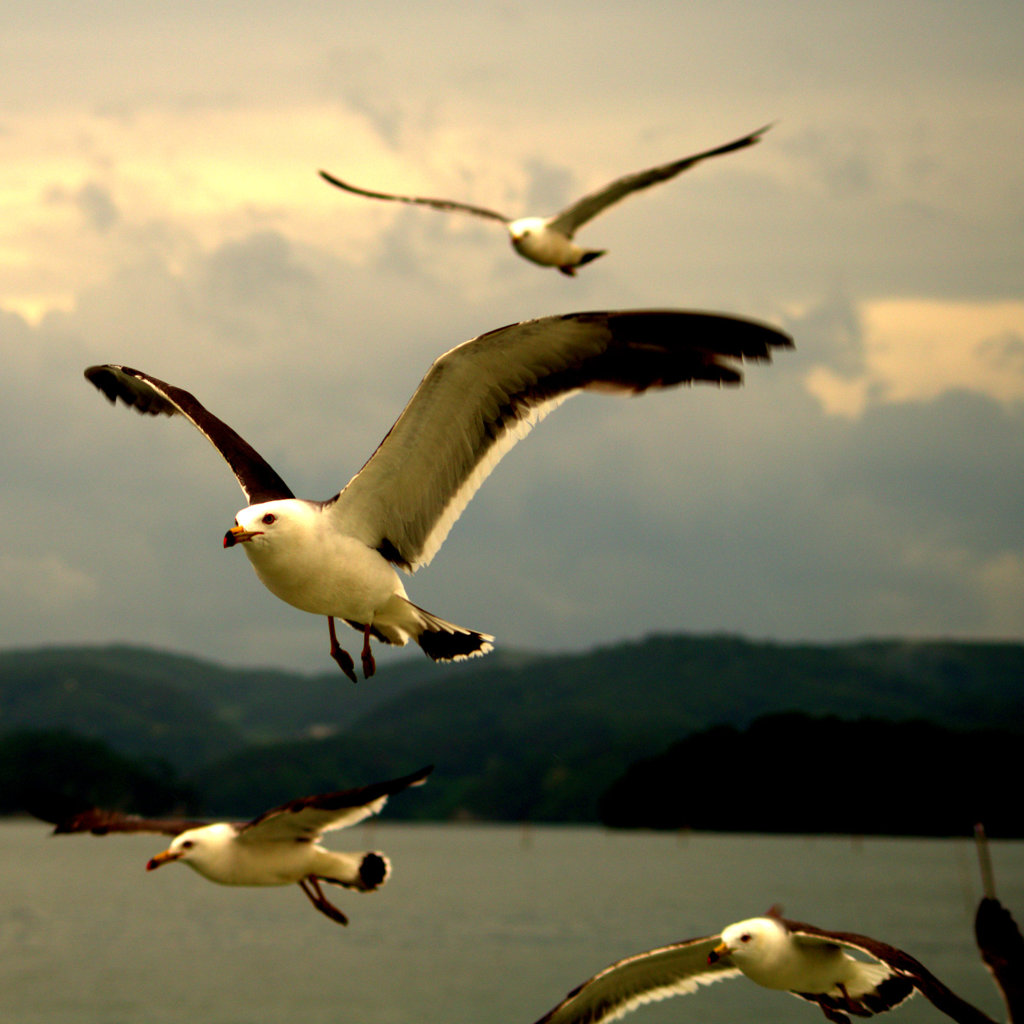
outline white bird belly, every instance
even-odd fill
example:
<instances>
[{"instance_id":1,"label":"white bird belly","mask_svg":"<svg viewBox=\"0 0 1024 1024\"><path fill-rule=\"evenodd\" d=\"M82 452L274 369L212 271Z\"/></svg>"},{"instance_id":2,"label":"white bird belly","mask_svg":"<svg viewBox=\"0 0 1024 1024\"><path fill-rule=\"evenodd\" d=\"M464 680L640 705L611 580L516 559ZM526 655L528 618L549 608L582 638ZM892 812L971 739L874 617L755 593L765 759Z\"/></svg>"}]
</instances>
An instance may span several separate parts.
<instances>
[{"instance_id":1,"label":"white bird belly","mask_svg":"<svg viewBox=\"0 0 1024 1024\"><path fill-rule=\"evenodd\" d=\"M405 597L405 591L394 569L379 553L354 538L334 535L325 542L292 545L280 552L254 542L243 546L260 580L275 596L303 611L364 623L372 621L375 614L395 593Z\"/></svg>"},{"instance_id":2,"label":"white bird belly","mask_svg":"<svg viewBox=\"0 0 1024 1024\"><path fill-rule=\"evenodd\" d=\"M201 859L186 859L185 863L211 881L225 885L252 886L276 886L294 883L309 874L314 857L314 844L289 840L248 845L237 841L221 851L219 856Z\"/></svg>"},{"instance_id":3,"label":"white bird belly","mask_svg":"<svg viewBox=\"0 0 1024 1024\"><path fill-rule=\"evenodd\" d=\"M831 992L839 982L844 982L855 973L856 966L854 961L836 948L822 947L790 948L785 956L771 959L763 963L747 963L741 965L741 970L753 981L765 987L782 990L813 993Z\"/></svg>"},{"instance_id":4,"label":"white bird belly","mask_svg":"<svg viewBox=\"0 0 1024 1024\"><path fill-rule=\"evenodd\" d=\"M528 218L522 222L513 222L509 228L514 248L524 257L543 266L573 266L579 263L584 251L581 247L565 236L544 226L543 222Z\"/></svg>"}]
</instances>

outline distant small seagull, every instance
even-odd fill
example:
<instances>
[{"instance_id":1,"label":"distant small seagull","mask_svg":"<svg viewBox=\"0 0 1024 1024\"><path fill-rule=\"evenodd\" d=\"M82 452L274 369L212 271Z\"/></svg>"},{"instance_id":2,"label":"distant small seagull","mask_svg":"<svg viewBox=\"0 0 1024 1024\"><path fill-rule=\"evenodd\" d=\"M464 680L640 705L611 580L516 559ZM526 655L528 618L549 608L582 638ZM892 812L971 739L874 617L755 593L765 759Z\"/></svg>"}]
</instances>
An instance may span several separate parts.
<instances>
[{"instance_id":1,"label":"distant small seagull","mask_svg":"<svg viewBox=\"0 0 1024 1024\"><path fill-rule=\"evenodd\" d=\"M411 573L431 560L469 500L507 450L553 408L580 390L630 394L697 381L738 385L742 375L728 360L769 360L771 348L792 346L787 335L757 322L715 314L680 311L631 311L566 314L506 326L458 346L438 358L377 450L343 490L326 501L299 500L263 458L233 430L205 409L191 394L140 371L119 365L91 366L84 375L114 403L119 398L142 413L185 416L204 434L230 465L250 505L239 512L223 546L241 544L263 585L287 604L328 618L330 655L354 682L354 659L338 645L334 621L338 617L363 633L362 666L366 678L376 670L369 639L403 646L411 638L435 661L459 660L489 652L494 637L447 622L411 603L393 565ZM327 431L310 440L318 446L326 443Z\"/></svg>"},{"instance_id":2,"label":"distant small seagull","mask_svg":"<svg viewBox=\"0 0 1024 1024\"><path fill-rule=\"evenodd\" d=\"M351 826L381 811L389 796L407 788L422 785L433 769L431 765L407 776L362 787L297 799L265 812L246 824L214 823L168 819L148 819L100 809L89 810L57 823L53 834L85 832L103 836L111 832L150 832L176 836L169 848L147 861L147 871L180 860L209 880L225 885L273 886L297 883L316 909L341 925L349 923L345 914L326 899L319 883L324 882L364 892L376 890L390 877L390 860L380 852L345 853L330 851L316 842L324 832Z\"/></svg>"},{"instance_id":3,"label":"distant small seagull","mask_svg":"<svg viewBox=\"0 0 1024 1024\"><path fill-rule=\"evenodd\" d=\"M865 1018L894 1008L918 991L944 1013L962 1024L995 1024L987 1016L954 994L913 957L880 941L853 933L831 932L782 918L772 909L767 916L731 924L719 934L673 944L618 961L579 986L535 1024L598 1024L621 1017L646 1003L695 992L700 986L743 975L763 987L785 991L818 1005L827 1019L835 1024L849 1024L848 1014ZM868 957L870 961L852 958L846 950Z\"/></svg>"},{"instance_id":4,"label":"distant small seagull","mask_svg":"<svg viewBox=\"0 0 1024 1024\"><path fill-rule=\"evenodd\" d=\"M392 194L364 189L345 182L322 170L318 173L329 183L348 192L367 197L429 206L439 210L462 212L497 221L505 225L509 232L512 245L520 255L539 265L556 267L564 274L574 276L577 268L604 254L606 250L586 250L573 241L576 230L608 207L634 192L670 179L701 161L754 145L771 126L769 125L725 145L662 165L621 177L585 196L553 216L512 218L493 210L452 200Z\"/></svg>"}]
</instances>

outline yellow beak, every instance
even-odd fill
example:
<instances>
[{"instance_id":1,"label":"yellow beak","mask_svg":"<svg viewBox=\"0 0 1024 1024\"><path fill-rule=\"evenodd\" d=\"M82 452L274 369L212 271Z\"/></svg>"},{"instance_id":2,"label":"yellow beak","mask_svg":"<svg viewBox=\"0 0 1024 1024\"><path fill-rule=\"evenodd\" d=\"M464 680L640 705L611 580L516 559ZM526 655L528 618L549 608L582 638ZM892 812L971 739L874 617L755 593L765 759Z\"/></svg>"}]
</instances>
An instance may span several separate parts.
<instances>
[{"instance_id":1,"label":"yellow beak","mask_svg":"<svg viewBox=\"0 0 1024 1024\"><path fill-rule=\"evenodd\" d=\"M251 540L254 536L259 535L263 531L247 531L241 526L236 524L225 533L223 540L223 546L227 548L231 547L238 543L245 542Z\"/></svg>"},{"instance_id":2,"label":"yellow beak","mask_svg":"<svg viewBox=\"0 0 1024 1024\"><path fill-rule=\"evenodd\" d=\"M722 942L715 946L709 954L707 959L709 964L713 964L729 954L730 950L726 943Z\"/></svg>"},{"instance_id":3,"label":"yellow beak","mask_svg":"<svg viewBox=\"0 0 1024 1024\"><path fill-rule=\"evenodd\" d=\"M146 870L151 871L167 863L173 862L182 856L182 852L169 849L156 855L147 862Z\"/></svg>"}]
</instances>

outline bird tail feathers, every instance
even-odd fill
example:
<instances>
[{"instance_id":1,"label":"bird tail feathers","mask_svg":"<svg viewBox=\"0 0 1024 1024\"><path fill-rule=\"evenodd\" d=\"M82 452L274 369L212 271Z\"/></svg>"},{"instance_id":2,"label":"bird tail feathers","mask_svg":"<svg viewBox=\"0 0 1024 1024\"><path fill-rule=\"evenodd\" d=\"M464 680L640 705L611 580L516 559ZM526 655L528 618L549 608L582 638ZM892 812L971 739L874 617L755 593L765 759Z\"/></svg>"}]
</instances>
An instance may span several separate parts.
<instances>
[{"instance_id":1,"label":"bird tail feathers","mask_svg":"<svg viewBox=\"0 0 1024 1024\"><path fill-rule=\"evenodd\" d=\"M389 876L391 869L389 859L383 854L375 851L361 854L329 853L330 863L319 864L315 874L321 881L344 888L367 892L375 890L385 883Z\"/></svg>"},{"instance_id":2,"label":"bird tail feathers","mask_svg":"<svg viewBox=\"0 0 1024 1024\"><path fill-rule=\"evenodd\" d=\"M457 661L486 654L493 649L493 636L462 627L442 619L410 602L410 607L416 612L419 619L420 631L412 635L424 652L434 661Z\"/></svg>"}]
</instances>

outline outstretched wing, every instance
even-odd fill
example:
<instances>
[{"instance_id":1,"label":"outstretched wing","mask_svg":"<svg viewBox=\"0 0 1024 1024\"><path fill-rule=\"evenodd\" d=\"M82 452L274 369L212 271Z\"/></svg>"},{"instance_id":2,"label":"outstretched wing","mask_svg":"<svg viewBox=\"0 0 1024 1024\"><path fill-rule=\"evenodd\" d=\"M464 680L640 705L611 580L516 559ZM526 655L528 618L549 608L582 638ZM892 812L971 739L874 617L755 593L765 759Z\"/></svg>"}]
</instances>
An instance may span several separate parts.
<instances>
[{"instance_id":1,"label":"outstretched wing","mask_svg":"<svg viewBox=\"0 0 1024 1024\"><path fill-rule=\"evenodd\" d=\"M1024 1023L1024 939L1012 915L995 896L985 896L980 900L975 917L975 938L983 961L990 971L1005 1000L1009 1020ZM987 891L995 891L990 886Z\"/></svg>"},{"instance_id":2,"label":"outstretched wing","mask_svg":"<svg viewBox=\"0 0 1024 1024\"><path fill-rule=\"evenodd\" d=\"M750 146L758 142L762 135L772 126L768 125L739 139L713 149L645 170L626 175L587 195L547 220L547 226L571 238L576 230L607 207L636 191L670 179L704 160Z\"/></svg>"},{"instance_id":3,"label":"outstretched wing","mask_svg":"<svg viewBox=\"0 0 1024 1024\"><path fill-rule=\"evenodd\" d=\"M563 1001L539 1019L535 1024L596 1024L617 1019L646 1003L695 992L700 986L740 975L739 969L725 962L708 963L708 955L720 939L717 935L680 942L623 959L611 965L570 992Z\"/></svg>"},{"instance_id":4,"label":"outstretched wing","mask_svg":"<svg viewBox=\"0 0 1024 1024\"><path fill-rule=\"evenodd\" d=\"M370 198L427 206L444 211L462 212L498 221L504 224L509 223L509 218L493 210L457 201L437 198L399 195L368 190L347 183L320 169L319 174L328 183L348 192Z\"/></svg>"},{"instance_id":5,"label":"outstretched wing","mask_svg":"<svg viewBox=\"0 0 1024 1024\"><path fill-rule=\"evenodd\" d=\"M187 830L207 824L201 821L182 819L152 819L99 808L91 808L55 822L54 834L65 834L85 832L100 836L114 832L125 833L153 833L175 836Z\"/></svg>"},{"instance_id":6,"label":"outstretched wing","mask_svg":"<svg viewBox=\"0 0 1024 1024\"><path fill-rule=\"evenodd\" d=\"M275 840L313 839L325 831L351 826L380 811L390 796L412 786L423 785L434 767L430 765L406 776L357 788L299 798L267 811L246 824L239 827L238 840L260 842Z\"/></svg>"},{"instance_id":7,"label":"outstretched wing","mask_svg":"<svg viewBox=\"0 0 1024 1024\"><path fill-rule=\"evenodd\" d=\"M254 504L294 496L277 472L243 439L231 428L205 409L190 393L130 367L108 364L85 369L85 377L115 405L118 398L141 413L152 415L181 415L188 419L222 455L231 468L249 503Z\"/></svg>"},{"instance_id":8,"label":"outstretched wing","mask_svg":"<svg viewBox=\"0 0 1024 1024\"><path fill-rule=\"evenodd\" d=\"M395 564L411 571L429 562L470 499L504 454L541 419L569 396L584 390L630 394L697 381L735 385L742 379L734 363L744 359L769 360L772 348L792 346L790 338L775 329L753 321L709 313L678 311L579 312L533 320L497 329L454 348L435 361L401 415L371 458L333 501L339 528L377 549Z\"/></svg>"},{"instance_id":9,"label":"outstretched wing","mask_svg":"<svg viewBox=\"0 0 1024 1024\"><path fill-rule=\"evenodd\" d=\"M848 932L831 932L804 923L782 920L786 927L798 941L836 945L864 954L884 964L890 970L890 978L881 982L877 989L878 1008L872 1005L872 997L858 997L875 1012L890 1009L898 1005L917 990L938 1009L961 1024L996 1024L988 1016L955 994L911 955L897 948L870 937Z\"/></svg>"}]
</instances>

